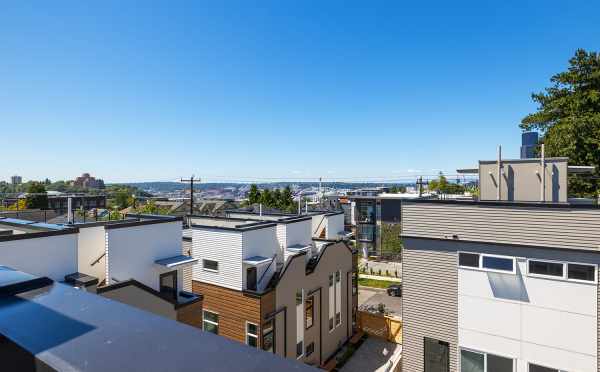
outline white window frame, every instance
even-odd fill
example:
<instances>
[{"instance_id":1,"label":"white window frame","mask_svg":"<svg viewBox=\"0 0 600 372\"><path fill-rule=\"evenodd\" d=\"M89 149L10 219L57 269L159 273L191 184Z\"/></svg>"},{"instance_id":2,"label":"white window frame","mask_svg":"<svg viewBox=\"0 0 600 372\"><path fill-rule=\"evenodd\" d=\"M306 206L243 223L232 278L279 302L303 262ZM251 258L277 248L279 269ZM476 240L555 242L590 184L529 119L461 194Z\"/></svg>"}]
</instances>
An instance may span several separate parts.
<instances>
[{"instance_id":1,"label":"white window frame","mask_svg":"<svg viewBox=\"0 0 600 372\"><path fill-rule=\"evenodd\" d=\"M342 287L342 274L339 269L334 275L334 281L335 301L334 324L334 329L338 327L342 324L342 313L341 309ZM339 279L338 281L335 274L339 275L337 276ZM338 313L339 315L339 323L338 320Z\"/></svg>"},{"instance_id":2,"label":"white window frame","mask_svg":"<svg viewBox=\"0 0 600 372\"><path fill-rule=\"evenodd\" d=\"M567 267L565 263L565 262L560 261L541 259L529 258L526 260L527 270L526 268L527 275L533 277L537 277L547 279L562 280L566 279L567 271ZM563 268L563 272L562 276L558 276L548 275L543 274L531 273L529 270L529 262L531 261L547 263L562 264Z\"/></svg>"},{"instance_id":3,"label":"white window frame","mask_svg":"<svg viewBox=\"0 0 600 372\"><path fill-rule=\"evenodd\" d=\"M202 270L205 271L216 273L220 272L219 271L219 261L210 259L202 259ZM217 264L217 270L212 269L208 268L205 267L204 264L205 261L209 261L216 262Z\"/></svg>"},{"instance_id":4,"label":"white window frame","mask_svg":"<svg viewBox=\"0 0 600 372\"><path fill-rule=\"evenodd\" d=\"M551 367L535 362L528 361L527 364L527 371L529 372L530 370L531 365L534 364L537 366L545 368L554 369L558 371L559 372L568 372L565 370L563 370L559 368Z\"/></svg>"},{"instance_id":5,"label":"white window frame","mask_svg":"<svg viewBox=\"0 0 600 372\"><path fill-rule=\"evenodd\" d=\"M246 321L245 324L246 322L245 328L246 326L246 345L250 346L248 341L250 337L252 337L256 339L256 348L260 348L259 335L260 332L258 324ZM250 325L254 325L256 328L257 334L253 334L249 333L248 326Z\"/></svg>"},{"instance_id":6,"label":"white window frame","mask_svg":"<svg viewBox=\"0 0 600 372\"><path fill-rule=\"evenodd\" d=\"M219 329L219 323L218 321L216 322L209 320L208 321L204 315L206 312L214 314L219 318L220 313L210 310L206 309L202 309L203 313L202 322L202 330L207 332L204 327L204 323L207 322L209 323L217 326L217 330ZM217 336L219 332L217 331Z\"/></svg>"},{"instance_id":7,"label":"white window frame","mask_svg":"<svg viewBox=\"0 0 600 372\"><path fill-rule=\"evenodd\" d=\"M512 372L517 372L516 358L514 357L503 355L499 353L494 352L482 351L466 347L459 347L458 360L459 358L459 371L460 369L461 351L464 350L472 353L479 354L484 356L484 372L487 372L488 354L492 354L499 357L509 359L513 360L512 361Z\"/></svg>"},{"instance_id":8,"label":"white window frame","mask_svg":"<svg viewBox=\"0 0 600 372\"><path fill-rule=\"evenodd\" d=\"M542 259L528 258L526 263L527 267L527 275L531 277L572 282L577 283L588 284L592 285L594 284L598 284L598 265L594 264L577 262L565 261L559 261ZM563 273L562 277L540 274L534 273L530 273L529 268L529 261L533 261L553 263L563 264ZM594 280L592 281L576 279L570 279L568 276L568 272L569 264L587 266L594 267Z\"/></svg>"},{"instance_id":9,"label":"white window frame","mask_svg":"<svg viewBox=\"0 0 600 372\"><path fill-rule=\"evenodd\" d=\"M565 277L567 281L579 283L592 284L597 284L598 282L598 265L594 264L577 262L565 261L565 269L566 267L565 273ZM586 266L590 266L594 268L594 280L592 281L573 279L568 278L568 267L570 264Z\"/></svg>"},{"instance_id":10,"label":"white window frame","mask_svg":"<svg viewBox=\"0 0 600 372\"><path fill-rule=\"evenodd\" d=\"M508 274L516 274L516 270L517 266L516 257L503 255L490 254L475 252L462 251L458 251L458 254L462 253L469 254L479 254L479 260L478 267L463 266L458 263L458 267L469 270L476 270L481 271L501 273ZM513 263L512 267L512 271L500 270L487 268L483 267L483 257L490 257L506 259L510 259Z\"/></svg>"},{"instance_id":11,"label":"white window frame","mask_svg":"<svg viewBox=\"0 0 600 372\"><path fill-rule=\"evenodd\" d=\"M329 334L335 330L335 275L333 272L328 275L328 330ZM333 325L334 326L330 327L331 320ZM329 281L329 278L331 278L331 281Z\"/></svg>"}]
</instances>

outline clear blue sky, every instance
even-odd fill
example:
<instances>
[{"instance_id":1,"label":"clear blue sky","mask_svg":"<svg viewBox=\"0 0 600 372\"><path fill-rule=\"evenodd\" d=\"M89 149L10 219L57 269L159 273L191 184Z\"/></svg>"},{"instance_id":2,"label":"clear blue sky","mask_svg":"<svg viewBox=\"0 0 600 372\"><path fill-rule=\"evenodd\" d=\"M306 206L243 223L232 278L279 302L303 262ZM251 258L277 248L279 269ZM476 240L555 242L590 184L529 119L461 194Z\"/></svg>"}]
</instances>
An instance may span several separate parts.
<instances>
[{"instance_id":1,"label":"clear blue sky","mask_svg":"<svg viewBox=\"0 0 600 372\"><path fill-rule=\"evenodd\" d=\"M150 6L147 2L102 1L100 5L82 1L47 3L16 1L3 4L0 14L0 180L17 173L27 178L71 179L85 171L110 181L173 180L193 174L207 178L234 179L245 177L398 177L416 172L430 173L474 164L479 158L494 158L497 144L503 144L506 157L518 157L520 118L535 109L529 94L548 85L549 76L566 68L567 61L578 47L598 50L600 37L600 1L364 1L273 1L164 2Z\"/></svg>"}]
</instances>

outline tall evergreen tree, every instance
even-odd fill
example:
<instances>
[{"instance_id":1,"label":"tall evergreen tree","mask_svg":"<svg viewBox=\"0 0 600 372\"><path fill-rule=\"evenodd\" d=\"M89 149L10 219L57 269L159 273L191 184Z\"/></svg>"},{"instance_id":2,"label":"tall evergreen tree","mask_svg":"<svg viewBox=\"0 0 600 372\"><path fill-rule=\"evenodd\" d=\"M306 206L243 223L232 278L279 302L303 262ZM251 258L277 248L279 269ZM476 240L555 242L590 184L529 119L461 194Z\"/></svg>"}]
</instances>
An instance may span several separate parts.
<instances>
[{"instance_id":1,"label":"tall evergreen tree","mask_svg":"<svg viewBox=\"0 0 600 372\"><path fill-rule=\"evenodd\" d=\"M251 204L255 204L260 202L261 194L256 184L252 184L249 191L248 196L248 203Z\"/></svg>"},{"instance_id":2,"label":"tall evergreen tree","mask_svg":"<svg viewBox=\"0 0 600 372\"><path fill-rule=\"evenodd\" d=\"M596 165L595 177L572 176L569 180L569 190L570 196L594 196L598 195L600 184L597 178L600 167L600 55L596 52L588 52L579 48L569 62L568 70L554 75L550 79L552 86L539 93L532 94L532 98L539 106L536 112L528 115L522 119L520 127L525 130L539 130L542 135L541 142L545 143L545 156L559 156L568 157L571 164L580 165Z\"/></svg>"},{"instance_id":3,"label":"tall evergreen tree","mask_svg":"<svg viewBox=\"0 0 600 372\"><path fill-rule=\"evenodd\" d=\"M29 186L27 192L29 194L26 199L26 204L27 208L32 209L48 209L48 199L46 190L44 184L37 182L32 182Z\"/></svg>"}]
</instances>

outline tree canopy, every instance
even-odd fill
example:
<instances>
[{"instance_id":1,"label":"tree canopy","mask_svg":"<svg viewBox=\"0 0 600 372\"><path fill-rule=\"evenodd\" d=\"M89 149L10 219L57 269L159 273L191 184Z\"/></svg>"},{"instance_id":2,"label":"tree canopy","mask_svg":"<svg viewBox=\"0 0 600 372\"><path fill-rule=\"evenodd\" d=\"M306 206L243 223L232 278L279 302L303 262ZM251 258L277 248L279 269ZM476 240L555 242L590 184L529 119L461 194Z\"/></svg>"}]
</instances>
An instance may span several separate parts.
<instances>
[{"instance_id":1,"label":"tree canopy","mask_svg":"<svg viewBox=\"0 0 600 372\"><path fill-rule=\"evenodd\" d=\"M292 192L289 186L286 186L283 190L279 189L270 190L270 189L259 190L257 186L253 184L250 188L248 195L248 205L261 204L268 208L277 209L284 212L293 212L296 210L296 206L294 202Z\"/></svg>"},{"instance_id":2,"label":"tree canopy","mask_svg":"<svg viewBox=\"0 0 600 372\"><path fill-rule=\"evenodd\" d=\"M569 67L566 71L555 74L550 80L552 85L541 92L532 94L532 100L538 104L537 111L528 115L522 119L520 126L523 130L539 130L542 136L541 141L545 146L545 156L552 157L568 157L571 165L596 165L595 177L573 176L569 178L569 195L574 196L594 196L598 195L600 183L597 178L600 165L600 55L596 52L588 52L579 48L569 62Z\"/></svg>"},{"instance_id":3,"label":"tree canopy","mask_svg":"<svg viewBox=\"0 0 600 372\"><path fill-rule=\"evenodd\" d=\"M429 181L428 187L429 191L434 191L440 194L463 194L465 191L465 186L455 183L449 183L447 179L441 172L437 180L436 179Z\"/></svg>"},{"instance_id":4,"label":"tree canopy","mask_svg":"<svg viewBox=\"0 0 600 372\"><path fill-rule=\"evenodd\" d=\"M29 186L27 191L26 204L27 208L32 209L48 209L48 199L46 189L43 183L37 182L32 182Z\"/></svg>"}]
</instances>

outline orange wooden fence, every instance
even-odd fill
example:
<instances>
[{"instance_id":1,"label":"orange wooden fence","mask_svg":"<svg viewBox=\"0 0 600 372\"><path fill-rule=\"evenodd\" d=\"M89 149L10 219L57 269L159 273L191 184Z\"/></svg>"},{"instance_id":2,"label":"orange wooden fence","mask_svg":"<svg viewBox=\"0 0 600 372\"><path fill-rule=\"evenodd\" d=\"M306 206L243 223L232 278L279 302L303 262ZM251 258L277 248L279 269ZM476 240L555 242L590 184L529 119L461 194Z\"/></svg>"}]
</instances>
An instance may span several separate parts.
<instances>
[{"instance_id":1,"label":"orange wooden fence","mask_svg":"<svg viewBox=\"0 0 600 372\"><path fill-rule=\"evenodd\" d=\"M384 314L378 314L362 311L358 311L357 319L358 321L358 327L363 331L370 335L382 338L394 343L402 344L402 321L396 318L383 315Z\"/></svg>"}]
</instances>

